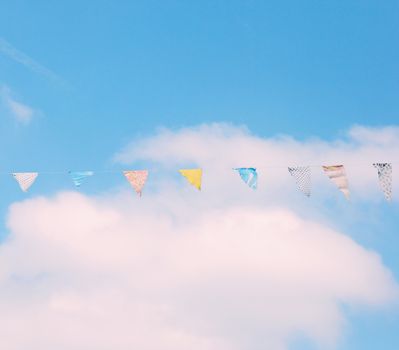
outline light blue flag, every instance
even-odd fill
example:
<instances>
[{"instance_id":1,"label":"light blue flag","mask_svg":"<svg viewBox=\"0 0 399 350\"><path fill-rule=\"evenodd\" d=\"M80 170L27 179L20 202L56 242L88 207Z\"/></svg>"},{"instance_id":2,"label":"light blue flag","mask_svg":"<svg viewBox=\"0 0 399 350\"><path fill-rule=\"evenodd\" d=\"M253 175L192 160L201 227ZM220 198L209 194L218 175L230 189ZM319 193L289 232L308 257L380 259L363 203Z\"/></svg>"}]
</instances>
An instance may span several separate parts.
<instances>
[{"instance_id":1,"label":"light blue flag","mask_svg":"<svg viewBox=\"0 0 399 350\"><path fill-rule=\"evenodd\" d=\"M80 186L84 181L87 177L94 175L94 172L92 171L76 171L78 172L69 171L69 173L76 187L80 187Z\"/></svg>"},{"instance_id":2,"label":"light blue flag","mask_svg":"<svg viewBox=\"0 0 399 350\"><path fill-rule=\"evenodd\" d=\"M234 168L234 170L238 171L239 174L241 178L250 188L255 189L257 188L257 183L258 175L255 168Z\"/></svg>"}]
</instances>

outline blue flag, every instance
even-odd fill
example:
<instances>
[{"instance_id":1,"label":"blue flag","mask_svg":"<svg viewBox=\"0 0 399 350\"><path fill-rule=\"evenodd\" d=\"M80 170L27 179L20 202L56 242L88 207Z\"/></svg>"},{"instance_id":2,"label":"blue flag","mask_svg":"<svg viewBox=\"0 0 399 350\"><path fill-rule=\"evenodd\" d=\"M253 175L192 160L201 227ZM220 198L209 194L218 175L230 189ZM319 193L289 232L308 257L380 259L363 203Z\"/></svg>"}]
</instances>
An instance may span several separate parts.
<instances>
[{"instance_id":1,"label":"blue flag","mask_svg":"<svg viewBox=\"0 0 399 350\"><path fill-rule=\"evenodd\" d=\"M92 171L79 171L75 172L69 171L69 173L76 187L80 187L80 186L84 181L87 177L94 175L94 172Z\"/></svg>"},{"instance_id":2,"label":"blue flag","mask_svg":"<svg viewBox=\"0 0 399 350\"><path fill-rule=\"evenodd\" d=\"M257 183L258 175L255 168L234 168L239 174L241 178L250 188L255 189L257 188Z\"/></svg>"}]
</instances>

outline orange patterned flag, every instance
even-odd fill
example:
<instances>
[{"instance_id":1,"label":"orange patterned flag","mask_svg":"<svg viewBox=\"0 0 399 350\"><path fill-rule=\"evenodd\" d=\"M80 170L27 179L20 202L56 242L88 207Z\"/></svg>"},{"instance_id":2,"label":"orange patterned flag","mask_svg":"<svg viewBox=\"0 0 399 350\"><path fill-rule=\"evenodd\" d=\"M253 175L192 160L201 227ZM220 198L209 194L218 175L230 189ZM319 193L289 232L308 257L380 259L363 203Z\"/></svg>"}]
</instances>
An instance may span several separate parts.
<instances>
[{"instance_id":1,"label":"orange patterned flag","mask_svg":"<svg viewBox=\"0 0 399 350\"><path fill-rule=\"evenodd\" d=\"M36 172L26 172L24 173L14 173L12 174L15 179L18 183L22 191L27 192L27 191L32 185L36 179L38 175L38 173Z\"/></svg>"},{"instance_id":2,"label":"orange patterned flag","mask_svg":"<svg viewBox=\"0 0 399 350\"><path fill-rule=\"evenodd\" d=\"M141 196L142 192L142 190L145 184L148 177L148 171L146 170L136 170L132 171L123 171L124 175L135 190L138 195Z\"/></svg>"}]
</instances>

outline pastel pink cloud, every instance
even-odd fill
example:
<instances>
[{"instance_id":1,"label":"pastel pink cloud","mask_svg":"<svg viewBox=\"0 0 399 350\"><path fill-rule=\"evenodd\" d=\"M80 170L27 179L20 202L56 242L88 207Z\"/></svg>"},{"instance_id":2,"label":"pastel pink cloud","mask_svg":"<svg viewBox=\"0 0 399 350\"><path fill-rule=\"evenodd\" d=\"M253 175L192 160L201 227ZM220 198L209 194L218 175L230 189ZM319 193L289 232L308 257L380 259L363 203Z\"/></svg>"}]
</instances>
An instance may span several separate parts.
<instances>
[{"instance_id":1,"label":"pastel pink cloud","mask_svg":"<svg viewBox=\"0 0 399 350\"><path fill-rule=\"evenodd\" d=\"M334 222L337 216L329 218L320 214L320 207L336 190L323 173L313 175L314 185L320 192L310 199L295 191L295 185L285 167L269 169L268 165L288 165L312 161L317 162L390 160L398 150L398 128L369 129L361 127L353 128L346 139L333 141L311 140L302 142L286 137L266 139L254 136L242 128L219 124L173 131L166 130L129 146L116 157L127 164L138 159L156 163L165 175L150 175L142 198L138 198L127 182L124 187L99 196L88 196L72 192L63 192L51 197L37 197L11 205L7 220L9 235L0 246L0 336L2 347L8 350L85 350L89 349L148 350L255 350L260 349L285 350L295 336L304 336L323 348L334 346L347 322L341 306L377 309L394 307L398 300L398 285L377 253L364 248L342 232ZM368 201L379 192L375 169L355 166L348 169L353 190ZM203 189L200 193L189 186L176 172L176 167L189 163L204 167ZM243 165L243 159L248 166L257 165L261 171L259 191L249 190L230 167ZM343 206L328 213L339 214L340 221L348 220L344 214L353 210L339 194Z\"/></svg>"},{"instance_id":2,"label":"pastel pink cloud","mask_svg":"<svg viewBox=\"0 0 399 350\"><path fill-rule=\"evenodd\" d=\"M76 193L62 193L53 198L37 198L12 205L8 221L10 236L0 249L0 334L3 346L8 349L133 349L257 349L256 343L275 349L285 349L294 334L303 334L319 344L334 344L345 322L340 304L379 307L392 303L397 297L397 285L377 254L366 250L344 235L322 224L303 219L288 209L264 207L257 205L235 205L198 211L201 203L193 203L190 209L183 208L184 203L170 198L169 204L160 204L158 194L147 194L147 199L140 201L129 192L117 196L92 198ZM17 336L22 328L24 336Z\"/></svg>"}]
</instances>

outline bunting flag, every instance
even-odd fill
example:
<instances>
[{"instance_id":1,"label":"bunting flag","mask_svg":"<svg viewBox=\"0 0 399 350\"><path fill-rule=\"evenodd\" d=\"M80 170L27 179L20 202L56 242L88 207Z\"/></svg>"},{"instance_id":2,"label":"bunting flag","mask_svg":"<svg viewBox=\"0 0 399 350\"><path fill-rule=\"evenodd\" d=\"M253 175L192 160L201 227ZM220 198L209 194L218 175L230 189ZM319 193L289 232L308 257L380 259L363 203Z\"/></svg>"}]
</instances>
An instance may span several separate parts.
<instances>
[{"instance_id":1,"label":"bunting flag","mask_svg":"<svg viewBox=\"0 0 399 350\"><path fill-rule=\"evenodd\" d=\"M288 167L288 169L289 173L293 176L300 190L301 191L308 197L310 197L311 193L311 171L309 166L300 166L296 167Z\"/></svg>"},{"instance_id":2,"label":"bunting flag","mask_svg":"<svg viewBox=\"0 0 399 350\"><path fill-rule=\"evenodd\" d=\"M23 172L21 173L12 173L12 175L18 183L22 191L27 192L27 191L32 185L35 181L39 173L35 172Z\"/></svg>"},{"instance_id":3,"label":"bunting flag","mask_svg":"<svg viewBox=\"0 0 399 350\"><path fill-rule=\"evenodd\" d=\"M94 172L92 171L79 171L77 172L69 171L70 176L76 187L80 187L86 178L94 175Z\"/></svg>"},{"instance_id":4,"label":"bunting flag","mask_svg":"<svg viewBox=\"0 0 399 350\"><path fill-rule=\"evenodd\" d=\"M123 171L123 173L138 195L141 196L142 194L142 190L145 184L148 177L148 171L146 170L136 170L134 171Z\"/></svg>"},{"instance_id":5,"label":"bunting flag","mask_svg":"<svg viewBox=\"0 0 399 350\"><path fill-rule=\"evenodd\" d=\"M257 172L255 168L234 168L239 174L241 178L250 188L255 189L257 188L257 182L258 176Z\"/></svg>"},{"instance_id":6,"label":"bunting flag","mask_svg":"<svg viewBox=\"0 0 399 350\"><path fill-rule=\"evenodd\" d=\"M349 199L350 194L349 192L348 183L346 175L344 166L342 165L335 165L333 166L322 166L322 167L324 171L331 180L334 184L335 183L339 190L345 195L346 199Z\"/></svg>"},{"instance_id":7,"label":"bunting flag","mask_svg":"<svg viewBox=\"0 0 399 350\"><path fill-rule=\"evenodd\" d=\"M392 164L390 163L374 163L373 166L377 169L378 173L379 182L382 190L387 201L390 201L392 197Z\"/></svg>"},{"instance_id":8,"label":"bunting flag","mask_svg":"<svg viewBox=\"0 0 399 350\"><path fill-rule=\"evenodd\" d=\"M336 165L324 166L323 164L322 168L324 172L329 178L338 188L349 201L350 193L346 171L343 165ZM311 176L312 178L311 166L296 166L288 168L289 173L294 179L300 191L309 198L311 195L312 189ZM378 174L379 184L386 200L391 201L392 199L393 163L372 163L374 168L377 169ZM144 187L148 179L149 174L149 170L127 170L122 173L140 197ZM38 172L15 172L11 173L6 174L12 175L17 182L22 191L27 192L35 182L39 174ZM241 167L237 168L233 168L239 175L244 182L253 190L257 189L258 183L258 176L257 169L253 167ZM178 169L179 173L186 178L188 182L201 191L203 170L200 168L193 169ZM80 187L85 182L86 178L94 175L94 171L69 171L68 173L76 187ZM51 172L57 174L61 174L66 172ZM116 172L114 171L102 171L105 172Z\"/></svg>"},{"instance_id":9,"label":"bunting flag","mask_svg":"<svg viewBox=\"0 0 399 350\"><path fill-rule=\"evenodd\" d=\"M180 169L179 171L183 177L184 176L187 180L187 181L199 190L201 190L202 173L202 169Z\"/></svg>"}]
</instances>

